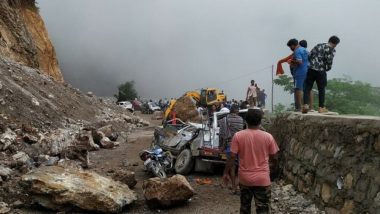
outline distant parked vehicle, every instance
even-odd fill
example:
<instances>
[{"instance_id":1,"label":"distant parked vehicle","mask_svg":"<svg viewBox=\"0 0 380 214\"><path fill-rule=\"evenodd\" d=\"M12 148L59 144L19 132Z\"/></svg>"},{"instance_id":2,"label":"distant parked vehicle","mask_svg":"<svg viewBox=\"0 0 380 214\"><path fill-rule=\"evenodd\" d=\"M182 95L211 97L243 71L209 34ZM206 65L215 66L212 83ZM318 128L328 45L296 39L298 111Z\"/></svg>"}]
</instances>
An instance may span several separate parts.
<instances>
[{"instance_id":1,"label":"distant parked vehicle","mask_svg":"<svg viewBox=\"0 0 380 214\"><path fill-rule=\"evenodd\" d=\"M149 106L149 108L153 114L154 111L161 111L161 108L153 102L149 102L148 104Z\"/></svg>"},{"instance_id":2,"label":"distant parked vehicle","mask_svg":"<svg viewBox=\"0 0 380 214\"><path fill-rule=\"evenodd\" d=\"M131 102L127 101L122 101L117 103L118 105L119 106L133 113L134 112L134 108Z\"/></svg>"}]
</instances>

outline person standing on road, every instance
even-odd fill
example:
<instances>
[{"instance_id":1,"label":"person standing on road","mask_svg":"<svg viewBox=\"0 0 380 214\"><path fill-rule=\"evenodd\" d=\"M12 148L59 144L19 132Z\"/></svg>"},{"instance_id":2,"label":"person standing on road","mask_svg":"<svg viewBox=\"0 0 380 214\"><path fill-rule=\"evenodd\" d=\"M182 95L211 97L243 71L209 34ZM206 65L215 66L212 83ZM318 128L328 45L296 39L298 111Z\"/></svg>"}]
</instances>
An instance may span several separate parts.
<instances>
[{"instance_id":1,"label":"person standing on road","mask_svg":"<svg viewBox=\"0 0 380 214\"><path fill-rule=\"evenodd\" d=\"M340 43L340 39L336 36L330 36L328 43L324 43L316 45L311 51L309 57L309 66L305 82L304 95L304 105L302 109L302 113L306 113L310 110L309 101L310 97L309 96L310 92L312 89L315 81L317 83L319 99L319 108L318 113L324 113L328 112L325 106L325 89L327 85L327 72L332 69L333 60L336 50L335 51L336 46Z\"/></svg>"},{"instance_id":2,"label":"person standing on road","mask_svg":"<svg viewBox=\"0 0 380 214\"><path fill-rule=\"evenodd\" d=\"M246 100L248 101L250 108L252 108L256 106L257 100L257 89L255 83L255 81L253 80L251 80L251 85L248 87L247 92Z\"/></svg>"},{"instance_id":3,"label":"person standing on road","mask_svg":"<svg viewBox=\"0 0 380 214\"><path fill-rule=\"evenodd\" d=\"M298 40L294 39L290 39L287 44L287 45L294 53L294 57L291 63L295 65L293 73L294 82L295 104L296 111L301 111L302 99L302 95L304 88L304 83L306 78L308 65L308 54L307 49L299 45Z\"/></svg>"},{"instance_id":4,"label":"person standing on road","mask_svg":"<svg viewBox=\"0 0 380 214\"><path fill-rule=\"evenodd\" d=\"M239 111L239 106L237 105L232 105L231 107L230 114L223 118L218 121L220 129L220 133L219 136L223 145L225 149L228 161L231 157L231 150L230 148L232 139L235 134L239 131L243 130L244 126L244 119L238 115ZM236 180L236 164L233 164L230 169L228 173L231 179L232 187L232 193L236 195L238 187Z\"/></svg>"},{"instance_id":5,"label":"person standing on road","mask_svg":"<svg viewBox=\"0 0 380 214\"><path fill-rule=\"evenodd\" d=\"M245 119L248 125L248 129L236 133L232 139L231 148L231 157L227 162L223 177L224 182L227 182L231 179L229 173L236 159L237 155L239 155L239 179L241 195L240 198L240 214L250 214L252 198L254 198L256 207L256 214L266 214L270 212L271 185L269 161L277 155L279 149L272 135L260 129L263 112L259 109L249 109Z\"/></svg>"}]
</instances>

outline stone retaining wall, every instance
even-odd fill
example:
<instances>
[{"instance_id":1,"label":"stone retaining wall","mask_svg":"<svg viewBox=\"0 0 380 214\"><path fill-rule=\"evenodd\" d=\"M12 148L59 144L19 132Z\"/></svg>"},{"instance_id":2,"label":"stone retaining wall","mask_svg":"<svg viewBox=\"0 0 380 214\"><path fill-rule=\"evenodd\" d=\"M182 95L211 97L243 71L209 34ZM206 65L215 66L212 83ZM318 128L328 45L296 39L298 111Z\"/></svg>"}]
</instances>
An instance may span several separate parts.
<instances>
[{"instance_id":1,"label":"stone retaining wall","mask_svg":"<svg viewBox=\"0 0 380 214\"><path fill-rule=\"evenodd\" d=\"M305 115L294 113L289 113L277 117L274 121L270 131L274 136L281 149L281 165L284 176L290 182L300 191L304 193L325 208L328 213L380 213L380 118L374 117L343 116L311 115Z\"/></svg>"}]
</instances>

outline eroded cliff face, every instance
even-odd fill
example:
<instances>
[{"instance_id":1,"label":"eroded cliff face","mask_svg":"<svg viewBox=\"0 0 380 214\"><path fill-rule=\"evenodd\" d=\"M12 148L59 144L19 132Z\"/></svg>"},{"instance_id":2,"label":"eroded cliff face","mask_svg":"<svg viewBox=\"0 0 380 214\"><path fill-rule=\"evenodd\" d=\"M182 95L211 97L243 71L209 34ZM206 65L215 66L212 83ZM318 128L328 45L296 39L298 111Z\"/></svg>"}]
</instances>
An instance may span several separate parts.
<instances>
[{"instance_id":1,"label":"eroded cliff face","mask_svg":"<svg viewBox=\"0 0 380 214\"><path fill-rule=\"evenodd\" d=\"M63 77L59 67L54 48L51 42L43 21L35 5L35 0L0 0L0 55L7 57L17 62L24 64L33 68L37 68L53 77L57 82L63 82Z\"/></svg>"}]
</instances>

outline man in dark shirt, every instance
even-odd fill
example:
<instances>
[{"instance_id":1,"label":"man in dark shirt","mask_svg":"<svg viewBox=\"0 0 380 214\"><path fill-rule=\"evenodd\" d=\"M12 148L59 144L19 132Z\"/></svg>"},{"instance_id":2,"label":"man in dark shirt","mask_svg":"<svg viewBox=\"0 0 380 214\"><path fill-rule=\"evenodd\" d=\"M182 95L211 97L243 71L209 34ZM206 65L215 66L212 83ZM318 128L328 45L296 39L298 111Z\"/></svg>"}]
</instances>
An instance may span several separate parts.
<instances>
[{"instance_id":1,"label":"man in dark shirt","mask_svg":"<svg viewBox=\"0 0 380 214\"><path fill-rule=\"evenodd\" d=\"M227 160L228 159L230 159L231 155L230 145L233 137L236 133L244 129L244 119L238 115L239 111L239 106L237 105L232 105L231 107L230 114L223 118L218 121L220 129L220 131L219 136L222 142L226 149ZM235 193L237 192L236 173L236 167L235 165L229 170L229 174L231 178L232 188L232 192Z\"/></svg>"},{"instance_id":2,"label":"man in dark shirt","mask_svg":"<svg viewBox=\"0 0 380 214\"><path fill-rule=\"evenodd\" d=\"M327 85L327 71L331 70L335 53L335 47L339 44L340 40L337 36L333 36L329 39L328 43L324 43L316 45L311 51L309 57L309 66L306 79L304 83L304 105L302 109L302 113L307 113L311 107L309 107L310 91L312 90L314 82L316 82L318 87L319 97L319 108L318 113L325 113L329 111L325 107L325 89Z\"/></svg>"}]
</instances>

